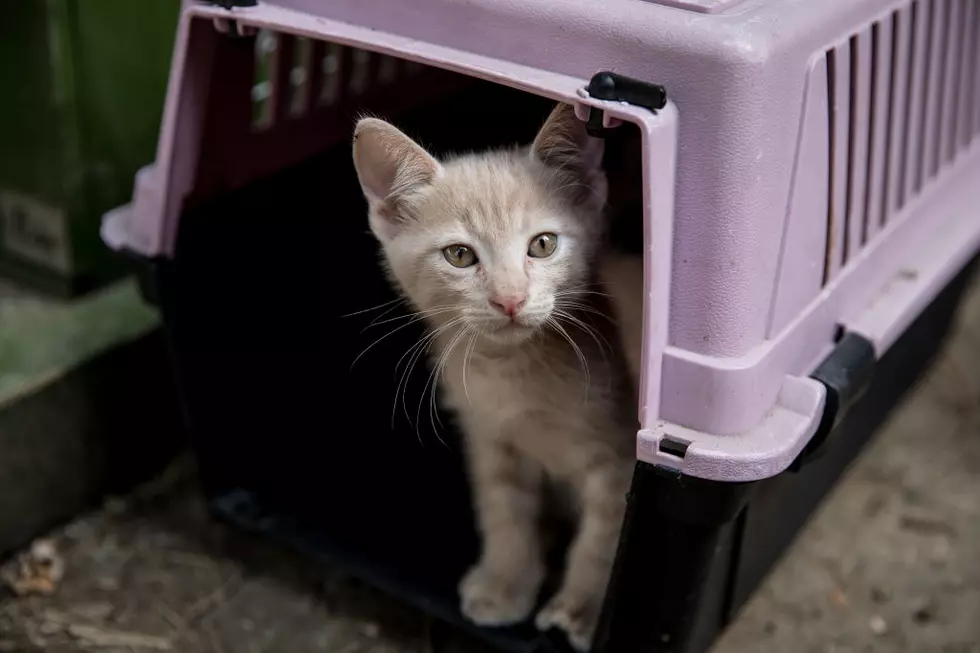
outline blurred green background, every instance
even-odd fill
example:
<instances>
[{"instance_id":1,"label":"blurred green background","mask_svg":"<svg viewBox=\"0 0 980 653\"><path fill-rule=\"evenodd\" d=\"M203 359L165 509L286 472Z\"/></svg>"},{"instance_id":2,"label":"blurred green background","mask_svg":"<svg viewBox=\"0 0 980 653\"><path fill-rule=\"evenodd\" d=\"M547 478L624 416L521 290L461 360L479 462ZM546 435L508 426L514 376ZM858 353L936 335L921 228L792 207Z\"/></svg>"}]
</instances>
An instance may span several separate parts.
<instances>
[{"instance_id":1,"label":"blurred green background","mask_svg":"<svg viewBox=\"0 0 980 653\"><path fill-rule=\"evenodd\" d=\"M129 201L135 172L154 157L180 0L0 0L3 18L0 23L0 134L0 273L47 292L68 296L90 289L120 274L122 267L98 240L99 221L103 212Z\"/></svg>"},{"instance_id":2,"label":"blurred green background","mask_svg":"<svg viewBox=\"0 0 980 653\"><path fill-rule=\"evenodd\" d=\"M179 427L169 369L155 311L142 302L127 265L99 240L102 214L131 200L135 172L154 160L180 6L180 0L0 0L0 493L0 558L41 532L100 501L105 492L118 490L158 469L179 445Z\"/></svg>"}]
</instances>

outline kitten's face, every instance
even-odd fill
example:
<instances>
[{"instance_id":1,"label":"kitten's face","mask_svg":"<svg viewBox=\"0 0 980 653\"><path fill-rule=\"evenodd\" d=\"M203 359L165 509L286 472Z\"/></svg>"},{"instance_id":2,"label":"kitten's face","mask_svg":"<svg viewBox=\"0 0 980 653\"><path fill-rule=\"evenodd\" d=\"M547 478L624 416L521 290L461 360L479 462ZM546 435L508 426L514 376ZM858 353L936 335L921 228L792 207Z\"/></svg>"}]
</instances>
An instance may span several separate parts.
<instances>
[{"instance_id":1,"label":"kitten's face","mask_svg":"<svg viewBox=\"0 0 980 653\"><path fill-rule=\"evenodd\" d=\"M549 318L589 285L593 254L601 235L601 214L605 199L605 181L600 170L601 142L590 138L570 107L559 104L530 150L464 156L441 164L391 125L371 118L360 121L355 132L354 159L369 206L370 227L383 246L389 270L406 296L431 323L459 325L473 329L498 342L520 342L548 324Z\"/></svg>"}]
</instances>

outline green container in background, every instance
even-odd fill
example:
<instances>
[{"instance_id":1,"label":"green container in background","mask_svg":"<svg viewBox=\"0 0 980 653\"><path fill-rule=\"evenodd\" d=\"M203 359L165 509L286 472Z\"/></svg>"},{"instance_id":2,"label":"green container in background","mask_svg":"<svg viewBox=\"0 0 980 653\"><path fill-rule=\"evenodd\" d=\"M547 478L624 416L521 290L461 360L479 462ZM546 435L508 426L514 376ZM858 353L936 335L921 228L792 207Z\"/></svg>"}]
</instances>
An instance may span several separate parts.
<instances>
[{"instance_id":1,"label":"green container in background","mask_svg":"<svg viewBox=\"0 0 980 653\"><path fill-rule=\"evenodd\" d=\"M105 211L130 201L135 172L154 158L180 4L179 0L0 0L0 274L39 289L68 297L118 277L124 266L99 240L100 218Z\"/></svg>"}]
</instances>

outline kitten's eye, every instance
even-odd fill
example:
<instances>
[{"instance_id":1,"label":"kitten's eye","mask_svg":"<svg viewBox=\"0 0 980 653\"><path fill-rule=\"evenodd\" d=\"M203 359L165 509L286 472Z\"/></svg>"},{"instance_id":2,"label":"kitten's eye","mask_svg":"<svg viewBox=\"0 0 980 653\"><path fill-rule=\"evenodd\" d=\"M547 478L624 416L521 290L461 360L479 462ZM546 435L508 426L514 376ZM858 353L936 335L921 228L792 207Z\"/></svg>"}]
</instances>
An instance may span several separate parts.
<instances>
[{"instance_id":1,"label":"kitten's eye","mask_svg":"<svg viewBox=\"0 0 980 653\"><path fill-rule=\"evenodd\" d=\"M534 237L529 244L528 255L534 258L546 258L552 255L556 250L558 239L558 235L551 233L542 233Z\"/></svg>"},{"instance_id":2,"label":"kitten's eye","mask_svg":"<svg viewBox=\"0 0 980 653\"><path fill-rule=\"evenodd\" d=\"M443 253L447 261L456 268L466 268L472 266L477 262L477 258L474 252L467 246L458 244L454 244L443 249Z\"/></svg>"}]
</instances>

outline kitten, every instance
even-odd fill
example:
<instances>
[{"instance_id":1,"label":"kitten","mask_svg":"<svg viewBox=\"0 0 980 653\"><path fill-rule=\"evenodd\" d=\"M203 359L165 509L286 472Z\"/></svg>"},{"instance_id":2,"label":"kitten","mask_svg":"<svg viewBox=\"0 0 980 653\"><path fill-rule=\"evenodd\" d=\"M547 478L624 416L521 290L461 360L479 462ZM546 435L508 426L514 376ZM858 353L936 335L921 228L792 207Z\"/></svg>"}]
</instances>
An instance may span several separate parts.
<instances>
[{"instance_id":1,"label":"kitten","mask_svg":"<svg viewBox=\"0 0 980 653\"><path fill-rule=\"evenodd\" d=\"M575 647L586 651L591 644L619 536L633 464L636 427L635 394L617 339L603 294L597 291L596 270L604 235L605 177L601 167L603 141L589 137L570 105L560 104L551 114L530 148L462 156L439 162L394 126L372 117L360 120L354 132L353 158L368 205L370 227L381 244L390 279L427 321L445 398L458 415L463 430L481 540L481 557L460 582L461 611L473 622L491 627L525 621L534 609L545 573L539 525L545 484L555 484L572 496L579 519L559 590L535 616L539 629L561 628Z\"/></svg>"}]
</instances>

